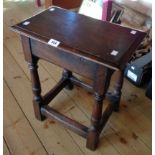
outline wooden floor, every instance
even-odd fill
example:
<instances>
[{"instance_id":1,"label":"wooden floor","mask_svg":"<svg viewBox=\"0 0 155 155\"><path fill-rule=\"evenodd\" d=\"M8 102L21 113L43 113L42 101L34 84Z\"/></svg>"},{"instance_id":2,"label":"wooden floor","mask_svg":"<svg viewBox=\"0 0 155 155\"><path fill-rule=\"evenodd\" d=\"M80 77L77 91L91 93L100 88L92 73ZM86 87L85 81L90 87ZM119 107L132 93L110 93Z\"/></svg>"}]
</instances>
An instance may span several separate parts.
<instances>
[{"instance_id":1,"label":"wooden floor","mask_svg":"<svg viewBox=\"0 0 155 155\"><path fill-rule=\"evenodd\" d=\"M37 13L45 8L35 8L32 1L28 0L4 0L4 141L4 155L44 155L48 154L53 155L151 155L152 144L151 141L152 134L151 127L152 129L151 112L152 112L151 101L144 96L145 90L136 88L126 80L123 89L123 94L121 102L120 113L113 113L104 130L101 135L99 148L94 152L86 149L85 144L86 140L52 121L47 120L43 122L37 121L34 116L32 104L32 98L30 78L29 71L26 63L24 60L20 39L18 35L10 31L9 26L14 24ZM86 125L90 125L90 121L89 121L93 103L93 96L81 89L76 87L73 91L63 90L50 105L52 106L68 116ZM55 66L44 61L39 61L39 72L41 77L41 81L43 89L43 94L56 84L60 77L62 69Z\"/></svg>"}]
</instances>

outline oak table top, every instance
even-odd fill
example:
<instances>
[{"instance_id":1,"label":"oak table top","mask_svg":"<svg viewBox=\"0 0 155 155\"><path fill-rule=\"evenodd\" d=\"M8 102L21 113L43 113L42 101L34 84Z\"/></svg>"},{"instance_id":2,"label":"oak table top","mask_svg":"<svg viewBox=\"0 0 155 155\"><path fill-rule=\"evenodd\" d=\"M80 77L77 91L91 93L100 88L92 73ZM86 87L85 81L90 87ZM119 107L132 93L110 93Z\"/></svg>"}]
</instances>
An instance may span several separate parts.
<instances>
[{"instance_id":1,"label":"oak table top","mask_svg":"<svg viewBox=\"0 0 155 155\"><path fill-rule=\"evenodd\" d=\"M60 8L56 7L52 7L12 27L12 29L19 32L24 35L28 36L31 38L47 43L51 38L59 42L58 48L66 50L74 55L80 55L86 58L99 63L110 66L116 69L121 68L128 60L144 37L145 33L141 31L136 30L107 22L98 20L73 12Z\"/></svg>"}]
</instances>

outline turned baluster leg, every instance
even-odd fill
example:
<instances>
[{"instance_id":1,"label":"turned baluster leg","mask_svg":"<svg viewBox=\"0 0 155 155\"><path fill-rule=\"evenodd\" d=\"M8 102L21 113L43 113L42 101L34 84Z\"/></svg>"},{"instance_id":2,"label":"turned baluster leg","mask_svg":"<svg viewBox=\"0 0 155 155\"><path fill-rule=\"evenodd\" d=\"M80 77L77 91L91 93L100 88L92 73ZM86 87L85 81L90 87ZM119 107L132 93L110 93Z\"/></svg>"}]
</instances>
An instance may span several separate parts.
<instances>
[{"instance_id":1,"label":"turned baluster leg","mask_svg":"<svg viewBox=\"0 0 155 155\"><path fill-rule=\"evenodd\" d=\"M45 117L41 115L41 106L43 105L42 101L41 92L41 87L39 77L37 67L38 69L37 63L38 61L39 60L34 58L32 63L29 63L29 67L31 75L32 86L32 90L34 95L33 99L33 103L35 115L38 120L44 120L45 118Z\"/></svg>"},{"instance_id":2,"label":"turned baluster leg","mask_svg":"<svg viewBox=\"0 0 155 155\"><path fill-rule=\"evenodd\" d=\"M70 79L71 75L72 77L72 72L66 69L64 69L63 72L62 76L67 79L69 79ZM72 90L73 89L73 85L70 81L70 80L69 81L69 82L67 86L65 88L69 90Z\"/></svg>"},{"instance_id":3,"label":"turned baluster leg","mask_svg":"<svg viewBox=\"0 0 155 155\"><path fill-rule=\"evenodd\" d=\"M109 92L106 94L110 101L113 103L114 107L114 111L117 112L119 111L120 101L122 92L121 91L123 85L124 77L124 71L123 70L119 70L118 72L117 70L117 77L116 81L114 85L114 89L113 92Z\"/></svg>"},{"instance_id":4,"label":"turned baluster leg","mask_svg":"<svg viewBox=\"0 0 155 155\"><path fill-rule=\"evenodd\" d=\"M88 134L86 147L92 150L95 150L97 146L99 139L99 128L100 122L102 115L102 108L104 96L100 96L100 95L96 93L95 96L95 106L94 104L91 120L91 125L88 132L89 132Z\"/></svg>"},{"instance_id":5,"label":"turned baluster leg","mask_svg":"<svg viewBox=\"0 0 155 155\"><path fill-rule=\"evenodd\" d=\"M102 111L103 101L105 97L106 92L109 86L110 81L111 77L111 76L113 72L112 70L108 69L101 68L100 70L99 68L96 74L96 78L94 82L95 98L95 103L93 109L92 115L91 118L91 125L88 131L87 142L86 146L88 146L86 147L92 150L95 150L97 146L99 139L101 121L102 115Z\"/></svg>"},{"instance_id":6,"label":"turned baluster leg","mask_svg":"<svg viewBox=\"0 0 155 155\"><path fill-rule=\"evenodd\" d=\"M115 112L119 111L120 101L122 92L121 92L123 84L124 76L124 71L120 70L119 69L117 79L114 86L114 90L112 95L113 97L112 96L113 100L112 98L114 106L114 111L117 111Z\"/></svg>"}]
</instances>

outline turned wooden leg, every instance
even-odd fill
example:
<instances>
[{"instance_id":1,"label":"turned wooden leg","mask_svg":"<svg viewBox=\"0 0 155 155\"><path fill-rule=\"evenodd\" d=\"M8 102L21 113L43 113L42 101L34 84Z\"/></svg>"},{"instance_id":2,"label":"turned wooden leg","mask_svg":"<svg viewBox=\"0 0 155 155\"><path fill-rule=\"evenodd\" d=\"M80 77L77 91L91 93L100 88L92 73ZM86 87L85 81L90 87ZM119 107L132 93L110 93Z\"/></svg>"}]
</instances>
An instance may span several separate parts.
<instances>
[{"instance_id":1,"label":"turned wooden leg","mask_svg":"<svg viewBox=\"0 0 155 155\"><path fill-rule=\"evenodd\" d=\"M86 147L92 150L95 150L98 144L99 138L99 136L100 122L102 115L102 110L103 100L104 96L100 96L99 94L95 94L95 106L94 104L91 120L91 127L89 128Z\"/></svg>"},{"instance_id":2,"label":"turned wooden leg","mask_svg":"<svg viewBox=\"0 0 155 155\"><path fill-rule=\"evenodd\" d=\"M37 63L38 60L36 59L31 63L29 63L29 67L31 75L32 86L32 90L34 95L33 99L33 103L35 115L38 120L44 120L45 118L45 117L41 115L41 105L43 105L42 101L41 92L41 87L38 73L37 68L38 68Z\"/></svg>"},{"instance_id":3,"label":"turned wooden leg","mask_svg":"<svg viewBox=\"0 0 155 155\"><path fill-rule=\"evenodd\" d=\"M63 72L63 76L62 74L63 78L70 79L71 76L72 78L72 72L68 70L64 69ZM68 84L65 88L69 90L72 90L74 87L70 80L69 79L70 82Z\"/></svg>"},{"instance_id":4,"label":"turned wooden leg","mask_svg":"<svg viewBox=\"0 0 155 155\"><path fill-rule=\"evenodd\" d=\"M123 85L124 75L124 71L122 70L120 70L116 73L118 74L117 77L116 81L114 85L114 89L112 93L110 93L107 95L112 103L114 104L114 111L117 112L119 111L120 101L122 92L121 91Z\"/></svg>"},{"instance_id":5,"label":"turned wooden leg","mask_svg":"<svg viewBox=\"0 0 155 155\"><path fill-rule=\"evenodd\" d=\"M119 111L120 101L122 93L121 89L122 91L122 89L124 77L124 71L119 70L118 73L118 78L115 84L114 89L113 95L117 98L116 99L114 105L114 111L117 111L115 112Z\"/></svg>"},{"instance_id":6,"label":"turned wooden leg","mask_svg":"<svg viewBox=\"0 0 155 155\"><path fill-rule=\"evenodd\" d=\"M91 119L91 125L88 131L88 133L86 147L92 150L95 150L97 146L99 140L99 136L101 131L101 125L102 111L103 101L110 82L111 76L113 72L112 70L108 69L99 68L97 71L96 76L94 83L95 97L95 103L94 105L92 114Z\"/></svg>"}]
</instances>

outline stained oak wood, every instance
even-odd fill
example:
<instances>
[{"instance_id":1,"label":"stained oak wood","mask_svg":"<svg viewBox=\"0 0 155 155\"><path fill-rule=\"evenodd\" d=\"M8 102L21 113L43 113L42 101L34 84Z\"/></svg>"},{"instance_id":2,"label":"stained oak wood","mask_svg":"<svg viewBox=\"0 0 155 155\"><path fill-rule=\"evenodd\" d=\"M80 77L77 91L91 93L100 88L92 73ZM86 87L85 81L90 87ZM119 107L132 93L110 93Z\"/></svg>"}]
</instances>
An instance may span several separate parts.
<instances>
[{"instance_id":1,"label":"stained oak wood","mask_svg":"<svg viewBox=\"0 0 155 155\"><path fill-rule=\"evenodd\" d=\"M93 86L92 85L85 82L81 81L75 77L73 75L70 79L73 84L79 86L83 88L89 92L93 93Z\"/></svg>"},{"instance_id":2,"label":"stained oak wood","mask_svg":"<svg viewBox=\"0 0 155 155\"><path fill-rule=\"evenodd\" d=\"M127 93L123 93L122 97L121 106L121 110L119 114L113 113L112 117L108 122L104 131L105 138L100 141L101 146L105 146L99 148L96 152L92 152L84 148L85 142L83 139L71 132L69 132L72 136L74 140L79 146L82 150L84 154L101 154L131 154L136 155L140 152L147 155L151 153L146 151L146 146L151 146L150 133L149 135L150 127L146 122L150 122L151 117L150 108L151 110L151 105L149 100L143 96L144 92L142 89L138 89L133 86L127 81L125 79L125 85L123 88L123 92L129 92ZM13 55L16 60L16 63L21 67L29 78L29 73L27 69L27 65L24 62L22 51L21 47L19 43L19 38L8 30L8 25L12 22L10 22L12 18L15 21L20 21L24 18L26 18L37 12L34 8L29 7L20 4L20 8L18 3L8 2L12 4L12 5L8 7L16 7L16 9L10 9L7 13L3 14L8 17L4 20L9 22L5 24L5 44L10 50L11 55ZM81 107L81 110L77 112L77 107L73 108L71 114L68 114L69 117L82 121L86 121L89 125L89 119L82 120L84 117L83 113L88 113L88 119L90 115L93 102L93 98L88 94L84 91L78 88L71 91L64 91L68 94L67 96ZM43 91L50 89L50 86L54 86L55 84L54 80L58 81L61 75L62 70L54 65L41 61L39 69L41 72L41 81L43 85ZM120 123L121 131L124 131L124 128L121 127L126 126L128 126L128 133L121 132L123 133L119 136L123 136L126 140L127 138L129 143L120 145L121 143L118 136L115 137L115 139L112 138L115 134L114 130L109 129L108 132L106 132L108 128L111 121L114 122L116 121L115 116ZM32 107L32 105L25 103L25 106L20 99L22 95L18 95L18 89L15 90L14 88L18 88L17 82L8 80L8 73L5 77L7 80L11 89L16 96L22 108L29 118L33 118L33 114L29 117L30 112L26 112L24 107ZM49 152L53 150L57 152L57 149L59 149L61 153L65 154L67 146L62 149L58 148L56 144L54 149L50 149L46 138L46 142L39 134L39 137ZM132 118L137 116L140 116L137 118L144 120L139 122L143 122L145 129L141 125L136 126L136 120ZM138 140L131 141L127 135L132 135L132 132L135 132L136 136L138 134ZM30 119L36 132L38 128L38 125L34 123L33 119ZM51 140L50 145L55 143L55 137L53 137L49 140ZM61 100L62 96L61 94L58 98L60 103L60 108L62 104ZM61 144L65 145L70 142L69 138L65 144L61 139ZM30 90L30 86L25 92L25 96L28 91L30 96L32 94L28 90ZM61 130L60 126L56 126L56 130L57 132ZM67 101L65 106L68 110L70 107ZM12 68L14 68L14 71L20 71L11 64ZM139 145L139 142L144 142L145 146ZM23 84L26 88L28 84L26 84L23 79ZM132 145L134 141L134 147L130 147L130 140ZM136 94L137 98L133 96L132 98L132 94ZM135 147L140 148L141 148L141 152L139 148L135 151ZM4 59L8 60L8 57L5 56ZM33 2L32 5L27 1L30 5L27 6L33 6ZM129 99L134 102L128 102ZM62 107L59 109L63 111ZM82 117L76 117L76 115L80 116ZM50 129L48 128L45 130L47 131ZM16 72L17 75L20 72ZM26 101L28 97L25 97ZM51 130L49 136L52 133ZM119 153L115 150L119 150ZM50 125L47 123L48 127ZM7 70L10 68L9 66ZM82 113L80 112L82 109ZM126 125L126 121L128 124ZM60 135L60 131L58 134ZM69 148L72 149L73 147ZM31 102L31 100L28 101ZM37 126L37 128L34 127Z\"/></svg>"},{"instance_id":3,"label":"stained oak wood","mask_svg":"<svg viewBox=\"0 0 155 155\"><path fill-rule=\"evenodd\" d=\"M47 44L41 43L39 42L33 39L33 41L31 38L31 48L33 52L33 54L37 56L38 57L53 63L60 66L60 67L64 67L67 69L71 70L76 73L78 73L82 75L91 78L89 79L94 79L95 77L94 72L96 72L96 71L99 66L97 63L93 63L89 60L86 59L79 55L80 56L76 56L69 53L60 49L59 49L52 47L45 45ZM44 51L42 50L43 48L44 50Z\"/></svg>"},{"instance_id":4,"label":"stained oak wood","mask_svg":"<svg viewBox=\"0 0 155 155\"><path fill-rule=\"evenodd\" d=\"M135 34L132 34L132 29L124 27L114 24L97 20L69 11L55 7L52 7L56 10L52 11L49 9L12 27L14 30L19 32L24 35L29 36L36 39L47 43L50 39L54 39L60 41L59 48L67 51L74 55L75 54L79 54L79 55L101 63L104 64L111 65L114 67L118 68L123 65L125 65L125 63L129 58L139 44L142 40L146 33L136 30ZM111 55L112 50L119 51L118 55L116 56ZM29 21L31 23L27 25L22 25L25 21Z\"/></svg>"},{"instance_id":5,"label":"stained oak wood","mask_svg":"<svg viewBox=\"0 0 155 155\"><path fill-rule=\"evenodd\" d=\"M38 23L38 28L31 24L37 19L41 19L42 15L45 18L49 17L48 12L57 12L58 9L58 14L72 16L73 13L59 8L53 7L29 19L29 21L25 21L12 27L13 30L19 32L22 37L22 42L24 50L25 60L29 63L29 67L31 75L32 85L32 90L34 95L33 100L35 115L38 120L43 120L46 118L52 118L60 122L67 127L80 135L84 136L87 140L86 147L94 151L98 145L100 133L112 112L111 108L107 108L106 110L102 112L102 107L104 99L110 84L112 73L113 75L113 69L120 69L118 81L116 81L116 85L120 85L119 87L115 87L115 91L119 97L112 95L108 97L113 98L117 98L120 103L121 90L123 82L120 82L123 76L122 71L131 55L145 35L145 33L134 30L130 31L130 35L125 35L128 38L131 34L134 35L139 34L139 37L135 37L135 38L128 42L128 49L121 48L123 51L122 55L116 62L116 60L111 63L111 59L107 61L109 57L108 54L114 57L117 55L120 55L120 51L113 50L109 53L109 48L105 46L108 53L103 57L96 52L100 51L100 46L93 42L92 45L97 47L97 49L90 48L93 52L86 50L91 46L80 44L78 44L78 50L74 45L76 44L70 40L67 45L62 44L60 40L57 46L51 45L58 48L51 48L45 41L48 29L44 29L42 24ZM42 58L56 64L62 66L60 67L66 68L63 73L63 77L71 83L67 86L69 87L72 84L70 79L72 76L72 71L84 76L88 78L93 80L93 88L95 95L95 103L92 111L91 120L91 124L88 130L86 132L83 127L75 121L72 120L63 115L51 108L44 107L44 101L41 95L41 86L37 66L39 58ZM69 36L79 35L79 39L75 37L76 41L81 40L80 37L85 25L81 24L81 18L79 17L84 17L82 21L85 22L91 22L91 19L74 13L77 17L76 20L77 26L73 25L76 29L74 33ZM100 32L108 27L112 27L111 31L115 31L119 27L119 32L123 34L126 32L123 27L113 25L109 25L104 21L105 27L100 28ZM52 98L49 96L55 96L56 92L55 90L61 90L63 85L58 84L57 86L48 93L47 92L46 98L50 101L53 97ZM63 29L65 33L61 34L57 33L58 29L53 29L52 31L55 36L63 38L63 41L65 41L66 33L70 25L66 25L67 29ZM60 16L54 16L52 22L49 18L48 21L54 28L53 22L55 23L56 19ZM99 25L96 19L94 28ZM98 34L97 40L103 41ZM110 104L116 104L112 99ZM36 32L36 29L39 29L41 33ZM23 26L30 26L29 28L23 28ZM39 50L44 48L45 52ZM70 22L71 21L66 18L66 21ZM92 28L87 27L88 31ZM124 36L120 35L121 40ZM109 37L107 41L111 41ZM78 63L82 60L82 64ZM89 58L91 54L93 57ZM45 21L44 24L48 24ZM46 104L48 104L47 101L46 99ZM100 59L95 59L98 57ZM118 60L120 61L118 65ZM103 120L101 124L101 119ZM106 36L107 34L103 34Z\"/></svg>"},{"instance_id":6,"label":"stained oak wood","mask_svg":"<svg viewBox=\"0 0 155 155\"><path fill-rule=\"evenodd\" d=\"M41 108L41 111L43 115L52 119L56 121L71 130L72 130L77 133L81 136L86 138L87 137L87 133L88 129L87 127L65 116L64 116L60 113L53 109L48 106L45 106Z\"/></svg>"},{"instance_id":7,"label":"stained oak wood","mask_svg":"<svg viewBox=\"0 0 155 155\"><path fill-rule=\"evenodd\" d=\"M69 82L69 80L67 79L62 79L64 78L60 79L60 80L54 88L53 88L47 93L43 96L43 99L44 105L48 104L57 94L58 96L58 94Z\"/></svg>"},{"instance_id":8,"label":"stained oak wood","mask_svg":"<svg viewBox=\"0 0 155 155\"><path fill-rule=\"evenodd\" d=\"M134 147L129 147L130 141L132 138L131 136L133 131L138 137L141 142L145 142L144 144L150 148L151 148L151 130L150 125L146 124L146 122L151 122L151 107L150 100L144 96L144 90L135 87L125 80L122 92L129 92L127 93L122 93L121 108L119 114L112 113L114 114L112 116L105 127L104 134L106 138L101 138L100 145L101 147L94 152L92 152L85 148L85 140L77 135L69 131L70 134L73 138L75 143L77 143L79 147L83 152L85 154L93 155L110 154L116 155L121 154L131 154L131 149L133 155L137 155L140 149L135 151ZM27 77L30 76L27 68L27 64L25 63L20 44L20 41L16 34L11 32L8 28L12 22L12 20L17 22L34 14L34 12L38 12L38 9L33 8L33 2L27 1L24 3L10 1L9 3L3 3L6 8L12 7L16 9L10 9L6 12L4 12L5 21L4 32L4 43L7 47L12 56L14 57L18 66L23 70ZM76 119L76 117L79 121L84 122L89 124L89 120L90 114L92 109L93 99L92 95L88 94L81 89L76 88L71 91L65 91L65 95L67 93L68 98L71 98L75 105L75 108L72 108L67 103L63 104L68 110L71 108L71 113L66 114L71 118ZM43 92L51 88L48 86L54 86L61 76L62 69L52 64L42 61L41 60L39 69ZM121 143L117 135L114 140L113 137L115 134L114 130L110 130L108 127L111 120L116 121L116 117L119 122L119 126L121 127L121 132L126 130L122 127L125 126L129 129L129 138L127 138L127 133L122 134L123 138L128 139L128 143L120 145ZM57 145L51 150L53 143L58 140L65 146L65 144L70 142L70 139L66 140L64 144L62 140L56 139L54 137L49 140L46 137L46 144L41 135L45 137L45 130L44 133L39 135L40 141L44 144L49 153L53 150L58 153L57 148L60 154L66 154L67 147L63 147L63 150L57 147ZM19 80L12 81L11 78L8 78L8 73L5 78L9 84L9 88L15 95L25 113L25 108L32 107L32 105L26 103L31 102L31 99L27 100L27 97L23 97L26 101L23 109L22 100L19 99L18 93L18 88L21 89L23 88L18 86ZM132 143L137 144L141 150L142 154L146 155L150 154L145 147L138 145L139 141L135 140L130 142ZM139 130L140 125L135 125L135 119L138 115L141 120L143 127L148 128L144 130ZM4 55L4 59L8 60L8 70L11 65L15 72L17 70L16 74L20 76L19 70L13 66L9 58ZM30 121L33 125L34 131L37 131L39 127L34 122L31 118ZM54 126L45 122L47 125L46 131L49 131ZM61 128L55 124L56 126L55 128L58 133L60 135ZM61 92L59 99L60 103L60 107L62 106L60 99L61 99L63 95ZM23 81L23 86L26 88L29 84L24 83L25 79ZM76 103L82 109L77 111ZM30 86L25 92L26 94L28 91L30 96L31 94L28 90L30 90ZM59 107L58 105L54 101L53 105ZM67 134L63 132L60 137ZM73 143L69 146L71 146L70 151L73 147ZM134 97L133 94L136 94L137 97ZM128 100L132 100L134 102L129 102ZM87 118L84 116L87 112ZM62 111L65 109L61 108L60 109ZM34 114L31 114L32 119ZM14 87L16 89L14 92ZM115 128L117 132L117 128L115 127ZM128 124L126 125L126 121ZM109 129L107 133L107 129ZM73 152L75 153L77 150ZM37 126L37 128L34 127Z\"/></svg>"}]
</instances>

